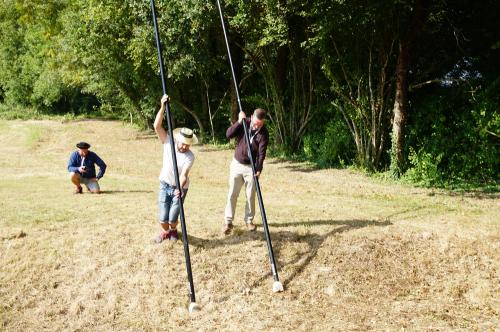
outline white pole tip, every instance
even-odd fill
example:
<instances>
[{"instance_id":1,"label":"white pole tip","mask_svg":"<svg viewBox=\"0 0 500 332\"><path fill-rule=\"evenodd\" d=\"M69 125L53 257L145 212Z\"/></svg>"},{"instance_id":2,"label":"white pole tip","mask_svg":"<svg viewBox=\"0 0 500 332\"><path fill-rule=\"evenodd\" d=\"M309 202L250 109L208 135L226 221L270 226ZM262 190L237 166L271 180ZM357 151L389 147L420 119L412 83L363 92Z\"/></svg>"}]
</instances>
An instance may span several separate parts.
<instances>
[{"instance_id":1,"label":"white pole tip","mask_svg":"<svg viewBox=\"0 0 500 332\"><path fill-rule=\"evenodd\" d=\"M191 304L190 302L189 308L189 312L192 313L195 311L199 311L200 309L199 305L194 302L192 302Z\"/></svg>"},{"instance_id":2,"label":"white pole tip","mask_svg":"<svg viewBox=\"0 0 500 332\"><path fill-rule=\"evenodd\" d=\"M279 292L283 292L284 290L283 286L280 281L275 281L273 284L273 291L274 293Z\"/></svg>"}]
</instances>

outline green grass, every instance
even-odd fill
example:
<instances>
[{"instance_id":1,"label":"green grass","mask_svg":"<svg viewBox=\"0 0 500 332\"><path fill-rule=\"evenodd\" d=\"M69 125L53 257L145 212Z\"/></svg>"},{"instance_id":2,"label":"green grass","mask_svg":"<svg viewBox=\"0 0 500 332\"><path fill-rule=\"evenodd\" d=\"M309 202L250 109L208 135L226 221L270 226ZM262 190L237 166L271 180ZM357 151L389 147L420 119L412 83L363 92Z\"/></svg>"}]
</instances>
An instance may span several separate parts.
<instances>
[{"instance_id":1,"label":"green grass","mask_svg":"<svg viewBox=\"0 0 500 332\"><path fill-rule=\"evenodd\" d=\"M40 142L42 140L43 130L41 127L37 126L31 126L29 127L28 128L28 134L26 137L25 145L30 148L36 148L37 146Z\"/></svg>"}]
</instances>

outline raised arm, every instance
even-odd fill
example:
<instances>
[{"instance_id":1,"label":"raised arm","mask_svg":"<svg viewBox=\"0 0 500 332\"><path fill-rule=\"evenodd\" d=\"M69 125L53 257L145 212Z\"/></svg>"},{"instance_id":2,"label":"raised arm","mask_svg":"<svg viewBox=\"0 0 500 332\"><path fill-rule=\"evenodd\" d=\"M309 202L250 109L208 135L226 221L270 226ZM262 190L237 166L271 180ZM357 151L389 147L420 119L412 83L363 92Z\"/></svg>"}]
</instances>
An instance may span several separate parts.
<instances>
[{"instance_id":1,"label":"raised arm","mask_svg":"<svg viewBox=\"0 0 500 332\"><path fill-rule=\"evenodd\" d=\"M242 129L243 128L242 123L246 117L245 113L241 111L240 111L238 115L238 121L236 122L227 129L226 133L226 137L229 139L236 137Z\"/></svg>"},{"instance_id":2,"label":"raised arm","mask_svg":"<svg viewBox=\"0 0 500 332\"><path fill-rule=\"evenodd\" d=\"M167 95L163 95L162 99L161 100L161 106L156 116L154 123L154 129L157 134L158 137L162 143L165 143L167 139L168 135L162 124L163 122L163 117L164 115L166 102L170 100L170 99Z\"/></svg>"}]
</instances>

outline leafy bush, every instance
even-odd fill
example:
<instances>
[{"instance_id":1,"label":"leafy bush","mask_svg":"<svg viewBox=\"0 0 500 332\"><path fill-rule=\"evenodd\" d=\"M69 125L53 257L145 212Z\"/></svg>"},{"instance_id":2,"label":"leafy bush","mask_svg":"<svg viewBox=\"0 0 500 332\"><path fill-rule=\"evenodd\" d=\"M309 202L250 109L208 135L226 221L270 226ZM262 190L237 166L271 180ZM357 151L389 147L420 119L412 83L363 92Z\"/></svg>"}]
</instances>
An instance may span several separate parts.
<instances>
[{"instance_id":1,"label":"leafy bush","mask_svg":"<svg viewBox=\"0 0 500 332\"><path fill-rule=\"evenodd\" d=\"M442 153L435 156L421 148L417 153L413 148L410 148L409 160L411 165L412 165L404 175L403 177L403 181L407 181L418 185L427 186L435 186L441 184L443 176L440 170L439 165L443 157Z\"/></svg>"},{"instance_id":2,"label":"leafy bush","mask_svg":"<svg viewBox=\"0 0 500 332\"><path fill-rule=\"evenodd\" d=\"M303 152L305 159L316 163L319 167L344 166L351 163L355 150L353 145L352 138L344 123L339 118L334 118L327 122L325 126L315 125L311 126L315 132L310 132L303 137Z\"/></svg>"},{"instance_id":3,"label":"leafy bush","mask_svg":"<svg viewBox=\"0 0 500 332\"><path fill-rule=\"evenodd\" d=\"M414 106L415 110L410 118L408 139L410 154L410 162L412 166L408 171L405 178L421 184L431 185L462 182L483 184L499 182L500 156L500 142L499 138L500 128L500 99L498 92L500 85L499 78L485 89L474 95L470 95L470 86L448 87L442 87L427 96L422 97L423 103Z\"/></svg>"}]
</instances>

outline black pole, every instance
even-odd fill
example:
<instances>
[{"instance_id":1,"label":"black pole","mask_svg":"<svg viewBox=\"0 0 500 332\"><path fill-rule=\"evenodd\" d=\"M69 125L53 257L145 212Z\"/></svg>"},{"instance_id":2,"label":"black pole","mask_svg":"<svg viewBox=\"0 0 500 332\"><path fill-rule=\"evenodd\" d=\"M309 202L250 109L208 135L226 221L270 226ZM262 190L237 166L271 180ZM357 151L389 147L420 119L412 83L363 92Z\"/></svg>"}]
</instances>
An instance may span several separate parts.
<instances>
[{"instance_id":1,"label":"black pole","mask_svg":"<svg viewBox=\"0 0 500 332\"><path fill-rule=\"evenodd\" d=\"M242 121L245 135L244 135L248 150L248 154L250 159L256 191L264 229L273 276L275 282L279 282L278 274L274 255L266 215L262 196L260 186L256 172L255 165L251 151L249 134L246 121ZM218 9L219 13L224 36L231 71L236 94L238 107L240 112L244 112L241 103L239 89L232 60L230 48L221 6L219 0L217 0Z\"/></svg>"},{"instance_id":2,"label":"black pole","mask_svg":"<svg viewBox=\"0 0 500 332\"><path fill-rule=\"evenodd\" d=\"M190 257L188 240L182 199L180 199L180 216L185 257L187 274L189 283L189 294L191 303L195 303L195 293L192 273ZM153 19L154 29L157 47L159 64L160 68L160 73L163 90L163 94L167 94L164 72L164 67L162 55L162 51L158 27L155 7L154 0L150 0ZM182 193L182 187L181 189L177 166L177 162L175 150L175 146L172 127L171 114L169 101L167 99L166 106L166 116L168 128L168 133L171 140L171 149L174 174L176 182L176 187Z\"/></svg>"}]
</instances>

